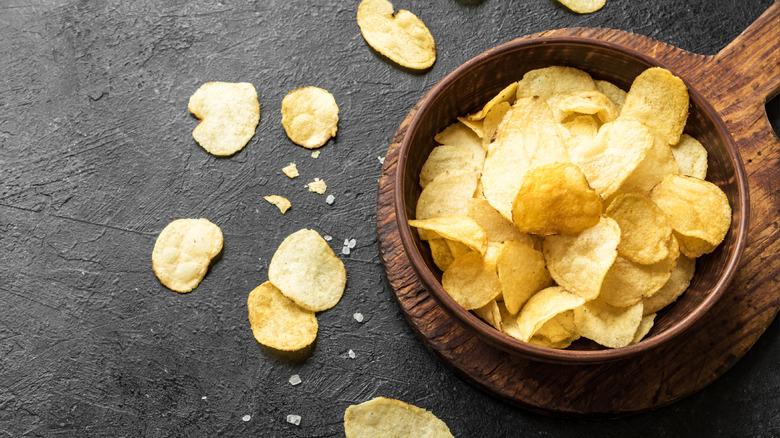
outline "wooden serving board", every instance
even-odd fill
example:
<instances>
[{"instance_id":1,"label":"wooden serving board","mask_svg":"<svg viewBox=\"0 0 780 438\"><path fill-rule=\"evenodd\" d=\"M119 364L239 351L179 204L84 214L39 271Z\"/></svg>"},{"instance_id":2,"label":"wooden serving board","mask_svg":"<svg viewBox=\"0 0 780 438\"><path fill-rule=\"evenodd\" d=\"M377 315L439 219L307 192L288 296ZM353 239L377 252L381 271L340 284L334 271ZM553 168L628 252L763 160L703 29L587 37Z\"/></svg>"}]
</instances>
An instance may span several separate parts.
<instances>
[{"instance_id":1,"label":"wooden serving board","mask_svg":"<svg viewBox=\"0 0 780 438\"><path fill-rule=\"evenodd\" d=\"M574 416L620 416L664 406L702 389L723 374L747 352L774 319L780 307L780 181L780 142L770 126L765 109L766 102L780 91L780 3L775 3L739 37L715 56L696 55L646 37L611 29L578 28L555 30L525 37L579 36L612 43L639 51L681 72L684 79L701 93L720 114L741 153L749 177L751 218L748 242L738 270L725 294L707 314L687 332L662 346L629 359L603 364L573 366L536 362L516 357L485 343L447 314L420 283L405 253L399 236L393 204L393 187L399 148L416 107L408 115L397 131L387 153L379 186L377 206L377 225L381 254L392 289L409 323L432 352L459 376L481 389L510 403L541 413Z\"/></svg>"}]
</instances>

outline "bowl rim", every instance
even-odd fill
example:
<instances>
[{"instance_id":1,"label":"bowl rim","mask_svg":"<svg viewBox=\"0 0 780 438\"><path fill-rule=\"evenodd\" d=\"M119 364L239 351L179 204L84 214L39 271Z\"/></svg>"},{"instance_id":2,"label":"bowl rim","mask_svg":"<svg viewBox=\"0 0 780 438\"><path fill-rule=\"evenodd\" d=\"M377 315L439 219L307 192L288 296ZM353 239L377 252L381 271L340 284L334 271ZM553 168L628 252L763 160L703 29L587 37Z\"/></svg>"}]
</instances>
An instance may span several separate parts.
<instances>
[{"instance_id":1,"label":"bowl rim","mask_svg":"<svg viewBox=\"0 0 780 438\"><path fill-rule=\"evenodd\" d=\"M395 178L393 199L398 230L406 254L421 283L448 314L483 340L508 353L539 361L569 364L600 363L621 360L655 348L686 331L720 299L734 275L746 245L749 222L749 196L747 176L742 159L732 137L720 115L701 94L676 71L661 61L625 46L589 37L569 36L540 36L519 38L494 47L466 61L435 84L415 106L416 110L404 134L399 151ZM724 141L728 155L734 166L738 197L731 205L739 204L740 209L733 250L728 256L726 269L701 303L677 323L663 332L632 345L615 349L583 350L554 349L540 346L518 340L495 329L461 306L446 292L428 267L414 242L404 203L404 172L413 134L419 127L422 117L432 105L438 95L449 88L463 74L494 57L516 50L545 45L576 45L611 50L653 66L665 68L683 80L691 97L713 123L718 134Z\"/></svg>"}]
</instances>

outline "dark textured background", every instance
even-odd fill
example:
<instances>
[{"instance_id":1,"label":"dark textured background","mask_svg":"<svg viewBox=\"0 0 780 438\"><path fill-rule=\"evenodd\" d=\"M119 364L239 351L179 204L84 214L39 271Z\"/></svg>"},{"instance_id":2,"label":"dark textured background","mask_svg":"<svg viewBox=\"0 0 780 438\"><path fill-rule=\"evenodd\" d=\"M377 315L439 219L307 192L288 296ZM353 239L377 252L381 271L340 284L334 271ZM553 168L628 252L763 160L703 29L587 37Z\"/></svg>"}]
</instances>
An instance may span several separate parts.
<instances>
[{"instance_id":1,"label":"dark textured background","mask_svg":"<svg viewBox=\"0 0 780 438\"><path fill-rule=\"evenodd\" d=\"M412 74L382 59L366 45L354 20L358 1L259 0L113 2L64 0L0 0L0 436L247 436L312 437L341 435L344 408L377 396L398 398L433 411L460 437L541 436L723 436L780 436L780 328L776 319L746 357L708 388L668 407L618 420L573 421L533 415L495 400L459 380L430 354L405 323L385 280L375 237L375 198L380 162L399 123L428 88L464 61L497 44L533 32L568 26L604 26L637 32L700 54L715 54L760 15L772 1L692 0L608 0L604 10L585 16L572 14L552 0L503 1L397 0L395 6L413 11L427 24L438 44L438 59L432 70ZM344 260L348 274L347 290L338 306L318 315L320 330L315 346L305 356L275 354L253 341L244 304L249 291L266 279L268 262L283 237L305 226L333 236L332 247L339 255L344 238L355 238L358 246ZM258 90L262 113L257 133L244 150L227 159L210 156L190 136L197 122L186 110L188 98L201 83L215 80L252 82ZM152 272L150 258L156 236L168 222L181 217L205 217L222 227L225 239L223 255L196 290L181 296L161 286ZM288 140L280 124L280 100L291 90L308 84L331 90L341 108L338 138L324 147L318 160ZM302 187L315 177L323 177L336 200L333 205ZM261 196L284 194L294 206L284 217ZM776 98L767 107L776 132L780 123L780 104ZM279 169L295 161L302 175L291 181ZM285 422L288 413L302 415L300 427ZM291 374L301 375L301 386L286 383ZM366 316L361 324L351 318L355 311Z\"/></svg>"}]
</instances>

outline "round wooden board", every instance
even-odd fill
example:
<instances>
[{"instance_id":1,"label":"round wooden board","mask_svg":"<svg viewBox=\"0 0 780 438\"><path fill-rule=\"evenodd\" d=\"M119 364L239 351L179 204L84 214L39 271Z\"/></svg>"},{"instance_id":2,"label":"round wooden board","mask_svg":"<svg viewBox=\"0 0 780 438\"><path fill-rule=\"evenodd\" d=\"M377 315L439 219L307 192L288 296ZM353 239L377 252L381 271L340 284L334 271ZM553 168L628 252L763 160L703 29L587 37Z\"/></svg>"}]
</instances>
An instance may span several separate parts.
<instances>
[{"instance_id":1,"label":"round wooden board","mask_svg":"<svg viewBox=\"0 0 780 438\"><path fill-rule=\"evenodd\" d=\"M708 314L687 332L660 347L633 358L604 364L575 366L536 362L516 357L485 343L446 313L418 280L400 241L393 202L393 187L399 148L416 108L411 111L397 131L386 155L378 192L377 223L380 251L391 287L409 323L432 352L459 376L479 388L512 404L541 413L570 416L622 416L664 406L700 390L718 378L743 356L772 322L780 306L780 245L777 219L780 208L780 195L775 182L778 176L780 144L767 120L764 105L769 96L777 93L780 82L780 68L771 62L780 45L779 31L772 24L780 15L780 6L775 4L741 36L716 56L710 57L692 54L648 38L616 30L600 29L563 29L530 36L585 36L632 47L687 72L682 78L698 89L720 113L740 150L749 176L751 203L751 226L747 246L738 270L729 288ZM724 89L732 95L750 95L745 100L729 99Z\"/></svg>"}]
</instances>

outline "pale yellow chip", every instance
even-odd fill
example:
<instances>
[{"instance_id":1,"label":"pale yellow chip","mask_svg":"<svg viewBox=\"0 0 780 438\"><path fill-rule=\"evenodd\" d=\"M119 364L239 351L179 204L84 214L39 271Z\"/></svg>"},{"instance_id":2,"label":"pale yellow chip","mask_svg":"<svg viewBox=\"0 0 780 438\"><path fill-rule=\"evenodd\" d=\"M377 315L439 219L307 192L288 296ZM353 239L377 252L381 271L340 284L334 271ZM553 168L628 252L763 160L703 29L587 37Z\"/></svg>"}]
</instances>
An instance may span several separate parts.
<instances>
[{"instance_id":1,"label":"pale yellow chip","mask_svg":"<svg viewBox=\"0 0 780 438\"><path fill-rule=\"evenodd\" d=\"M695 178L677 175L667 175L651 192L650 197L668 217L675 234L680 245L680 251L687 256L694 258L713 251L722 241L729 229L731 222L731 210L727 196L719 187L709 182Z\"/></svg>"},{"instance_id":2,"label":"pale yellow chip","mask_svg":"<svg viewBox=\"0 0 780 438\"><path fill-rule=\"evenodd\" d=\"M449 267L454 260L454 258L445 240L440 238L427 240L429 244L433 261L440 270L444 271Z\"/></svg>"},{"instance_id":3,"label":"pale yellow chip","mask_svg":"<svg viewBox=\"0 0 780 438\"><path fill-rule=\"evenodd\" d=\"M477 172L481 171L484 153L482 150L479 151L480 155L475 156L473 150L459 146L442 145L437 147L432 150L422 167L419 178L421 187L424 188L438 176L450 170L465 170L473 172Z\"/></svg>"},{"instance_id":4,"label":"pale yellow chip","mask_svg":"<svg viewBox=\"0 0 780 438\"><path fill-rule=\"evenodd\" d=\"M601 9L605 4L607 0L558 0L561 4L565 6L572 11L581 14L586 14L595 12Z\"/></svg>"},{"instance_id":5,"label":"pale yellow chip","mask_svg":"<svg viewBox=\"0 0 780 438\"><path fill-rule=\"evenodd\" d=\"M622 107L624 101L627 93L622 89L610 82L602 80L596 80L596 85L599 91L606 95L613 103L618 111L618 114L620 114Z\"/></svg>"},{"instance_id":6,"label":"pale yellow chip","mask_svg":"<svg viewBox=\"0 0 780 438\"><path fill-rule=\"evenodd\" d=\"M249 83L208 82L202 85L189 99L188 108L191 113L201 121L192 133L195 140L211 154L219 156L226 156L234 154L243 148L253 136L260 117L260 109L257 94L253 85Z\"/></svg>"},{"instance_id":7,"label":"pale yellow chip","mask_svg":"<svg viewBox=\"0 0 780 438\"><path fill-rule=\"evenodd\" d=\"M533 295L524 305L517 318L517 324L520 340L527 341L548 321L560 313L579 307L585 303L585 299L579 296L569 292L562 287L557 286L544 289Z\"/></svg>"},{"instance_id":8,"label":"pale yellow chip","mask_svg":"<svg viewBox=\"0 0 780 438\"><path fill-rule=\"evenodd\" d=\"M291 207L291 202L286 198L281 196L275 195L271 195L263 197L268 202L274 205L279 209L282 214L285 214L287 210Z\"/></svg>"},{"instance_id":9,"label":"pale yellow chip","mask_svg":"<svg viewBox=\"0 0 780 438\"><path fill-rule=\"evenodd\" d=\"M413 69L426 69L433 65L436 59L436 45L430 32L421 20L414 14L406 10L401 10L394 12L392 4L385 0L363 0L358 7L357 16L357 23L366 42L375 50L401 66Z\"/></svg>"},{"instance_id":10,"label":"pale yellow chip","mask_svg":"<svg viewBox=\"0 0 780 438\"><path fill-rule=\"evenodd\" d=\"M283 173L291 179L299 176L299 173L297 167L295 163L291 163L287 166L285 166L282 170Z\"/></svg>"},{"instance_id":11,"label":"pale yellow chip","mask_svg":"<svg viewBox=\"0 0 780 438\"><path fill-rule=\"evenodd\" d=\"M314 181L307 183L305 187L311 192L319 194L323 194L327 191L327 186L323 179L315 178Z\"/></svg>"},{"instance_id":12,"label":"pale yellow chip","mask_svg":"<svg viewBox=\"0 0 780 438\"><path fill-rule=\"evenodd\" d=\"M589 185L584 175L578 167L570 163L554 163L533 168L526 174L512 206L512 218L514 224L521 232L543 236L554 234L574 234L594 226L600 221L602 210L602 199Z\"/></svg>"},{"instance_id":13,"label":"pale yellow chip","mask_svg":"<svg viewBox=\"0 0 780 438\"><path fill-rule=\"evenodd\" d=\"M443 145L455 146L464 148L473 152L474 158L479 164L480 170L485 156L485 151L482 147L482 139L471 129L461 122L455 122L434 136L435 141Z\"/></svg>"},{"instance_id":14,"label":"pale yellow chip","mask_svg":"<svg viewBox=\"0 0 780 438\"><path fill-rule=\"evenodd\" d=\"M280 245L275 252L269 265L268 277L271 282L287 297L303 308L316 312L326 310L336 305L343 295L346 282L346 271L342 262L333 252L327 243L316 231L308 229L302 229L288 236Z\"/></svg>"},{"instance_id":15,"label":"pale yellow chip","mask_svg":"<svg viewBox=\"0 0 780 438\"><path fill-rule=\"evenodd\" d=\"M325 90L317 87L309 86L293 90L283 98L281 108L282 120L281 122L289 138L295 143L309 149L321 147L332 137L337 134L338 115L339 109L332 94Z\"/></svg>"},{"instance_id":16,"label":"pale yellow chip","mask_svg":"<svg viewBox=\"0 0 780 438\"><path fill-rule=\"evenodd\" d=\"M552 66L527 72L518 84L517 97L519 99L524 97L528 98L538 96L547 101L548 105L555 110L559 101L566 97L579 92L597 90L596 84L587 72L572 67L558 66Z\"/></svg>"},{"instance_id":17,"label":"pale yellow chip","mask_svg":"<svg viewBox=\"0 0 780 438\"><path fill-rule=\"evenodd\" d=\"M580 338L574 329L573 314L573 310L568 310L557 315L543 324L531 338L528 342L534 344L552 348L556 348L560 349L569 347L572 342Z\"/></svg>"},{"instance_id":18,"label":"pale yellow chip","mask_svg":"<svg viewBox=\"0 0 780 438\"><path fill-rule=\"evenodd\" d=\"M688 258L684 255L680 255L668 281L663 287L650 297L644 298L644 313L645 315L657 312L672 303L687 290L694 275L695 269L695 259Z\"/></svg>"},{"instance_id":19,"label":"pale yellow chip","mask_svg":"<svg viewBox=\"0 0 780 438\"><path fill-rule=\"evenodd\" d=\"M473 310L476 315L484 321L500 331L503 331L502 319L499 307L496 300L494 299L489 302L489 303L482 307Z\"/></svg>"},{"instance_id":20,"label":"pale yellow chip","mask_svg":"<svg viewBox=\"0 0 780 438\"><path fill-rule=\"evenodd\" d=\"M670 241L673 237L671 225L663 211L651 200L645 196L634 194L624 194L616 197L607 208L606 215L617 222L621 230L621 240L618 246L618 254L634 262L642 264L651 264L656 263L668 257L671 248Z\"/></svg>"},{"instance_id":21,"label":"pale yellow chip","mask_svg":"<svg viewBox=\"0 0 780 438\"><path fill-rule=\"evenodd\" d=\"M464 117L457 117L457 120L466 126L474 132L479 138L483 138L484 134L483 128L483 124L482 120L470 120Z\"/></svg>"},{"instance_id":22,"label":"pale yellow chip","mask_svg":"<svg viewBox=\"0 0 780 438\"><path fill-rule=\"evenodd\" d=\"M699 141L692 137L686 134L682 134L679 142L675 145L671 147L671 151L678 165L679 169L681 175L688 176L700 179L705 179L708 167L707 160L708 155L707 151Z\"/></svg>"},{"instance_id":23,"label":"pale yellow chip","mask_svg":"<svg viewBox=\"0 0 780 438\"><path fill-rule=\"evenodd\" d=\"M529 298L539 291L552 285L552 280L546 267L543 254L524 242L510 241L504 242L497 261L497 271L504 301L508 311L513 314L517 314Z\"/></svg>"},{"instance_id":24,"label":"pale yellow chip","mask_svg":"<svg viewBox=\"0 0 780 438\"><path fill-rule=\"evenodd\" d=\"M567 129L571 137L576 139L580 142L594 138L598 133L600 126L600 124L594 115L576 115L566 121L562 122L562 126ZM571 150L572 148L568 146L567 150Z\"/></svg>"},{"instance_id":25,"label":"pale yellow chip","mask_svg":"<svg viewBox=\"0 0 780 438\"><path fill-rule=\"evenodd\" d=\"M295 351L306 347L315 341L318 330L318 323L314 312L304 309L283 295L271 282L267 281L256 288L250 293L247 302L250 325L255 339L261 344L281 351Z\"/></svg>"},{"instance_id":26,"label":"pale yellow chip","mask_svg":"<svg viewBox=\"0 0 780 438\"><path fill-rule=\"evenodd\" d=\"M643 316L638 327L633 339L632 338L631 344L637 343L643 339L649 332L652 329L656 315L655 313L651 313Z\"/></svg>"},{"instance_id":27,"label":"pale yellow chip","mask_svg":"<svg viewBox=\"0 0 780 438\"><path fill-rule=\"evenodd\" d=\"M444 240L454 258L457 258L463 255L472 251L466 244L460 242L445 238Z\"/></svg>"},{"instance_id":28,"label":"pale yellow chip","mask_svg":"<svg viewBox=\"0 0 780 438\"><path fill-rule=\"evenodd\" d=\"M452 438L453 436L445 423L430 412L423 409L398 400L379 397L363 403L349 406L344 413L344 427L346 438L367 438L371 437L396 438Z\"/></svg>"},{"instance_id":29,"label":"pale yellow chip","mask_svg":"<svg viewBox=\"0 0 780 438\"><path fill-rule=\"evenodd\" d=\"M488 242L485 230L475 221L467 216L441 216L422 220L410 220L409 225L414 227L432 231L443 237L463 244L482 255L487 251Z\"/></svg>"},{"instance_id":30,"label":"pale yellow chip","mask_svg":"<svg viewBox=\"0 0 780 438\"><path fill-rule=\"evenodd\" d=\"M196 288L206 274L211 260L222 251L223 243L223 236L220 228L206 219L179 219L172 222L165 227L156 240L152 255L153 269L157 277L163 285L172 290L182 293L188 292Z\"/></svg>"},{"instance_id":31,"label":"pale yellow chip","mask_svg":"<svg viewBox=\"0 0 780 438\"><path fill-rule=\"evenodd\" d=\"M491 108L483 120L483 131L482 146L485 151L489 151L489 145L494 139L496 133L506 114L510 111L511 107L510 102L500 102Z\"/></svg>"},{"instance_id":32,"label":"pale yellow chip","mask_svg":"<svg viewBox=\"0 0 780 438\"><path fill-rule=\"evenodd\" d=\"M455 301L467 310L477 309L484 306L497 297L501 292L501 287L498 277L496 265L498 252L494 247L489 247L484 259L478 252L470 252L455 259L442 276L442 286Z\"/></svg>"},{"instance_id":33,"label":"pale yellow chip","mask_svg":"<svg viewBox=\"0 0 780 438\"><path fill-rule=\"evenodd\" d=\"M622 106L621 115L636 119L648 126L651 131L668 145L677 144L687 121L689 101L688 91L683 81L663 68L655 67L646 70L635 78Z\"/></svg>"},{"instance_id":34,"label":"pale yellow chip","mask_svg":"<svg viewBox=\"0 0 780 438\"><path fill-rule=\"evenodd\" d=\"M421 220L434 217L456 215L467 215L468 200L472 198L477 186L478 173L464 170L451 170L439 175L422 190L416 206L416 219ZM420 232L420 238L425 239L425 233Z\"/></svg>"},{"instance_id":35,"label":"pale yellow chip","mask_svg":"<svg viewBox=\"0 0 780 438\"><path fill-rule=\"evenodd\" d=\"M653 264L639 264L618 256L606 275L598 298L608 304L619 307L625 307L633 305L642 301L644 297L652 296L667 283L671 275L672 270L676 264L677 254L671 254L665 259Z\"/></svg>"},{"instance_id":36,"label":"pale yellow chip","mask_svg":"<svg viewBox=\"0 0 780 438\"><path fill-rule=\"evenodd\" d=\"M502 321L502 331L506 334L516 339L520 339L520 333L517 324L517 316L512 314L507 310L505 305L503 301L497 301L497 303Z\"/></svg>"},{"instance_id":37,"label":"pale yellow chip","mask_svg":"<svg viewBox=\"0 0 780 438\"><path fill-rule=\"evenodd\" d=\"M597 90L590 90L588 91L583 91L564 97L559 101L555 110L555 115L557 120L562 121L568 118L579 114L590 115L595 115L601 123L607 123L617 118L619 113L614 104L608 96Z\"/></svg>"},{"instance_id":38,"label":"pale yellow chip","mask_svg":"<svg viewBox=\"0 0 780 438\"><path fill-rule=\"evenodd\" d=\"M511 105L516 99L518 84L517 82L513 82L502 90L495 96L485 104L481 110L467 116L465 117L469 120L477 121L478 120L483 120L492 109L497 105L501 103L506 102Z\"/></svg>"},{"instance_id":39,"label":"pale yellow chip","mask_svg":"<svg viewBox=\"0 0 780 438\"><path fill-rule=\"evenodd\" d=\"M588 300L596 298L600 291L605 276L617 257L617 247L620 240L620 228L613 219L603 217L597 225L574 235L549 236L544 239L543 246L543 253L551 276L558 284L567 290Z\"/></svg>"},{"instance_id":40,"label":"pale yellow chip","mask_svg":"<svg viewBox=\"0 0 780 438\"><path fill-rule=\"evenodd\" d=\"M599 344L609 348L619 348L629 345L634 338L643 316L643 306L641 302L629 307L618 307L612 306L596 298L579 307L574 309L574 321L577 331L581 336L592 340Z\"/></svg>"},{"instance_id":41,"label":"pale yellow chip","mask_svg":"<svg viewBox=\"0 0 780 438\"><path fill-rule=\"evenodd\" d=\"M613 197L618 194L629 193L635 193L644 195L648 195L651 189L663 179L667 174L679 174L678 166L675 160L670 147L664 142L656 137L653 142L653 146L648 151L644 158L623 182L617 191L610 196L605 197L606 203L611 203Z\"/></svg>"},{"instance_id":42,"label":"pale yellow chip","mask_svg":"<svg viewBox=\"0 0 780 438\"><path fill-rule=\"evenodd\" d=\"M510 240L520 241L530 246L535 246L534 238L520 231L509 221L504 217L484 199L469 199L467 205L467 215L474 220L486 231L488 241L491 242L501 243Z\"/></svg>"}]
</instances>

